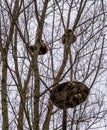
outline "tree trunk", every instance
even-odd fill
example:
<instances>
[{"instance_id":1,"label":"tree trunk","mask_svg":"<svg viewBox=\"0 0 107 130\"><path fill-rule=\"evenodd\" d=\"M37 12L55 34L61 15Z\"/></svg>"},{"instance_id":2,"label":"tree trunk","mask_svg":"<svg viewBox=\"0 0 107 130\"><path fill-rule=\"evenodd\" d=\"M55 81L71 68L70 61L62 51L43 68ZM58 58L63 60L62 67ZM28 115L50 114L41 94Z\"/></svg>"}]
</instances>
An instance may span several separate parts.
<instances>
[{"instance_id":1,"label":"tree trunk","mask_svg":"<svg viewBox=\"0 0 107 130\"><path fill-rule=\"evenodd\" d=\"M2 63L2 73L1 88L1 96L2 110L2 120L3 118L2 130L8 130L9 126L8 117L8 110L7 95L7 54L4 48L2 56L3 65Z\"/></svg>"}]
</instances>

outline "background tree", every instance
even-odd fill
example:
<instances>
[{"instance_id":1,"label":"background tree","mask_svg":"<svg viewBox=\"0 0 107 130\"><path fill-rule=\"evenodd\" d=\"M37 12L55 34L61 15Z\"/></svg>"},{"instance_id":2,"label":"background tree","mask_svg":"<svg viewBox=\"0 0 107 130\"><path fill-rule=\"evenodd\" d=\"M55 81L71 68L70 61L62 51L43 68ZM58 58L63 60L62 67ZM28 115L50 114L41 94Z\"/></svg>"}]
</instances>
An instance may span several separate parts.
<instances>
[{"instance_id":1,"label":"background tree","mask_svg":"<svg viewBox=\"0 0 107 130\"><path fill-rule=\"evenodd\" d=\"M87 130L94 129L100 130L104 128L106 129L107 122L105 122L107 117L106 92L106 28L106 19L107 15L106 8L107 2L98 0L91 1L87 0L74 0L70 1L66 0L39 0L41 1L33 0L34 1L28 0L13 0L15 1L0 0L0 64L0 75L1 83L0 81L1 95L1 115L0 122L2 130L28 130L58 130L62 129L63 111L60 109L54 106L50 100L50 92L53 88L55 83L60 83L71 80L75 80L83 82L90 88L90 94L88 99L82 104L73 109L67 109L67 124L66 129L71 130ZM67 28L72 29L72 33L76 34L77 38L76 42L75 42L70 45L62 45L61 38ZM48 48L48 53L44 55L38 55L40 44L37 44L37 39L42 39L47 44ZM37 50L33 54L29 48L30 45L37 45Z\"/></svg>"}]
</instances>

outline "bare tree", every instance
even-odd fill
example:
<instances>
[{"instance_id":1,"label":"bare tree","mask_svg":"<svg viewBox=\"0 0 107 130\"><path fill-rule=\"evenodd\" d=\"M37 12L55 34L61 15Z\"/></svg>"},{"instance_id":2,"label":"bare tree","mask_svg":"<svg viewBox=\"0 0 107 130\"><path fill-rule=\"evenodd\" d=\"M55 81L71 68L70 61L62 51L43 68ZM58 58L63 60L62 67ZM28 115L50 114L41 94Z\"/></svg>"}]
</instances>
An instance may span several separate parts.
<instances>
[{"instance_id":1,"label":"bare tree","mask_svg":"<svg viewBox=\"0 0 107 130\"><path fill-rule=\"evenodd\" d=\"M105 121L107 117L106 102L106 75L106 53L106 29L107 25L106 20L107 15L106 8L107 2L98 0L93 1L85 0L74 0L70 1L66 0L44 0L36 1L38 0L28 1L22 0L6 1L0 0L0 64L1 69L0 76L1 80L0 84L1 90L1 106L2 118L0 119L1 125L2 130L18 129L17 130L64 130L82 130L99 129L106 128L107 123ZM90 92L89 96L85 102L81 104L76 107L62 110L54 105L50 98L50 93L56 86L56 84L62 83L67 81L79 81L84 83L90 88ZM65 44L62 43L61 38L63 36L67 29L71 29L71 38L73 41L73 34L75 34L75 39L73 43L69 42L69 38L65 40ZM48 48L48 52L44 55L40 55L39 51L40 51L42 44L43 41ZM32 45L35 51L30 50Z\"/></svg>"}]
</instances>

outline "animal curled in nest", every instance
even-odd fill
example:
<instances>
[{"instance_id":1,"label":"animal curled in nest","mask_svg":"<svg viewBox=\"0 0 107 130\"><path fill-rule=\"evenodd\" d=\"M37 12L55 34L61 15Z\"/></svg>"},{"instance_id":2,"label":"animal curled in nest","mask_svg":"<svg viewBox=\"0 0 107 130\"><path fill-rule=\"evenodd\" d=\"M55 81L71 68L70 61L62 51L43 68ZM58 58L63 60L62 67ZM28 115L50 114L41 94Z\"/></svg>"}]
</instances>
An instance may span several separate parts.
<instances>
[{"instance_id":1,"label":"animal curled in nest","mask_svg":"<svg viewBox=\"0 0 107 130\"><path fill-rule=\"evenodd\" d=\"M63 33L61 40L62 38L62 42L63 44L68 43L70 44L75 42L77 38L75 34L74 35L71 29L66 29L64 35Z\"/></svg>"},{"instance_id":2,"label":"animal curled in nest","mask_svg":"<svg viewBox=\"0 0 107 130\"><path fill-rule=\"evenodd\" d=\"M76 81L71 81L73 82L67 81L69 82L65 82L61 84L59 84L53 88L53 89L50 93L50 98L54 105L57 106L57 107L62 109L75 107L85 101L87 97L88 96L90 91L89 89L84 83Z\"/></svg>"},{"instance_id":3,"label":"animal curled in nest","mask_svg":"<svg viewBox=\"0 0 107 130\"><path fill-rule=\"evenodd\" d=\"M38 55L43 55L47 53L48 49L47 44L46 46L46 42L45 44L43 40L39 40L39 38L35 45L33 45L29 47L32 52L36 51L37 49L38 44L40 44L40 46L39 50Z\"/></svg>"}]
</instances>

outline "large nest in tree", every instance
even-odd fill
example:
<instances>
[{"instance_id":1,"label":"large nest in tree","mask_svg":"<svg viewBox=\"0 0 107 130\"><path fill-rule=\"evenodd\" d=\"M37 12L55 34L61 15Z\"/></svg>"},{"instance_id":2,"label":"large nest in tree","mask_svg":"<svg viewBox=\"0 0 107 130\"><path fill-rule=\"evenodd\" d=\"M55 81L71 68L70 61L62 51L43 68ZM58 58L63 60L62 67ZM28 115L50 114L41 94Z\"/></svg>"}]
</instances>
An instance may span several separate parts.
<instances>
[{"instance_id":1,"label":"large nest in tree","mask_svg":"<svg viewBox=\"0 0 107 130\"><path fill-rule=\"evenodd\" d=\"M59 84L53 88L53 89L50 94L50 98L54 105L62 109L66 108L75 107L85 101L90 91L89 89L84 83L76 81L71 81L73 82L67 81L69 82L65 82L61 84Z\"/></svg>"}]
</instances>

